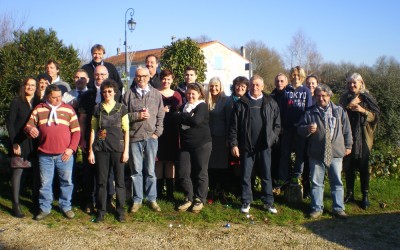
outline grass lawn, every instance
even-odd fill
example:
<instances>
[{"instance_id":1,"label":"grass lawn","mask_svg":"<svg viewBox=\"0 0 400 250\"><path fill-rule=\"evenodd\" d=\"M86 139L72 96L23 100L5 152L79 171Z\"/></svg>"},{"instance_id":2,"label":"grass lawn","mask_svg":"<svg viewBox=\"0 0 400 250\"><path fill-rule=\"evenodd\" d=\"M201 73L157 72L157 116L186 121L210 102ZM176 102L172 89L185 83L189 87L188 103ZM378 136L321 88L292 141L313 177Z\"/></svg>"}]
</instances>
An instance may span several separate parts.
<instances>
[{"instance_id":1,"label":"grass lawn","mask_svg":"<svg viewBox=\"0 0 400 250\"><path fill-rule=\"evenodd\" d=\"M278 215L272 215L262 210L262 202L257 198L251 206L250 217L240 213L240 208L241 204L239 199L232 195L228 195L229 204L223 205L217 201L212 204L207 204L200 214L195 214L188 212L176 212L174 202L159 200L159 204L163 211L159 213L151 211L147 206L143 206L137 214L127 214L127 223L134 222L150 222L162 226L195 225L201 227L210 226L214 224L222 225L231 224L247 224L266 223L274 225L301 225L310 221L308 217L310 200L305 200L300 203L287 203L282 196L275 197L275 205L278 210ZM359 186L356 186L355 193L356 203L346 204L346 211L350 216L380 214L383 213L400 211L400 180L382 178L371 180L370 193L371 207L367 210L360 209L358 201L361 201L361 194L359 190ZM2 175L0 186L0 213L11 216L11 190L9 182L8 175ZM57 203L55 200L53 210L51 215L42 222L52 227L56 227L64 224L66 220L58 209ZM72 223L93 223L94 215L85 214L75 203L73 209L77 215ZM325 188L325 195L324 199L325 209L324 213L321 219L331 218L331 200L328 184ZM33 218L34 212L27 193L21 197L22 208L25 214ZM113 214L108 213L105 218L105 223L118 224ZM175 191L175 197L177 201L183 200L183 195ZM359 181L356 181L356 185L359 185Z\"/></svg>"}]
</instances>

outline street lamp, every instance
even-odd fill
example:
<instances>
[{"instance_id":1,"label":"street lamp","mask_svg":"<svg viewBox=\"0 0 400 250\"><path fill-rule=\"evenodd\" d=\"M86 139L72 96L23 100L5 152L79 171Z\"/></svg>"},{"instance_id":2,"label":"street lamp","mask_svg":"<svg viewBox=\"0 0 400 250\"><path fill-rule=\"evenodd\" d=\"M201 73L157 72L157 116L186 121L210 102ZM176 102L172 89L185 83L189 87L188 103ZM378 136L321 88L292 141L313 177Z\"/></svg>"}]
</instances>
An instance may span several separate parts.
<instances>
[{"instance_id":1,"label":"street lamp","mask_svg":"<svg viewBox=\"0 0 400 250\"><path fill-rule=\"evenodd\" d=\"M127 41L127 25L130 31L132 31L134 30L136 26L136 22L133 18L134 13L134 9L133 8L129 8L126 10L125 17L125 43L124 41L125 49L125 69L126 77L129 77L128 66L128 58ZM128 11L131 17L129 21L127 21L127 17Z\"/></svg>"}]
</instances>

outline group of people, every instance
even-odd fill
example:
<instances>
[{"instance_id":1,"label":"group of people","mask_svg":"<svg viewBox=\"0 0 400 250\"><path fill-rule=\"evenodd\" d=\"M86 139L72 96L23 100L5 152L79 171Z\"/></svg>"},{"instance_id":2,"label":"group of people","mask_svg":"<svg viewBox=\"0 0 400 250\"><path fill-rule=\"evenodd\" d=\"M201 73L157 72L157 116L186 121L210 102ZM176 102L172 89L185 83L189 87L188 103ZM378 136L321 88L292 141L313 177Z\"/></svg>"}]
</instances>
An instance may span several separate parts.
<instances>
[{"instance_id":1,"label":"group of people","mask_svg":"<svg viewBox=\"0 0 400 250\"><path fill-rule=\"evenodd\" d=\"M323 212L324 171L328 171L333 201L333 213L341 218L346 216L343 203L354 201L354 188L355 170L361 173L362 205L365 209L369 206L368 193L369 183L368 160L379 112L376 102L369 94L360 75L356 73L347 78L347 90L340 100L340 105L335 105L330 99L333 94L327 85L318 83L318 77L314 75L307 76L301 67L294 67L290 73L291 85L286 74L279 73L275 79L275 90L269 95L263 92L264 84L262 77L255 75L249 79L240 75L232 81L231 96L226 96L221 80L217 76L211 79L206 90L197 81L196 67L187 66L184 73L184 82L179 84L175 90L171 89L175 76L168 68L157 73L158 59L154 54L146 56L146 65L137 67L131 88L125 89L115 67L103 60L106 48L97 44L92 47L92 61L74 73L75 87L72 91L68 84L60 79L58 62L52 60L47 63L46 74L40 74L37 79L29 78L24 82L17 97L12 101L7 122L12 148L12 212L15 217L24 217L19 201L19 190L24 169L33 169L33 203L39 207L35 220L42 220L50 214L53 200L53 181L56 170L59 187L59 207L67 218L74 218L71 202L74 184L76 153L79 147L82 153L82 181L84 209L88 214L96 211L96 222L102 222L114 195L116 198L116 219L123 223L126 219L125 212L126 194L131 192L132 204L128 211L136 214L145 202L155 212L161 211L156 198L163 196L172 201L175 186L179 186L185 198L177 207L178 211L200 212L206 204L218 199L224 204L227 191L241 196L241 212L248 213L253 199L254 175L261 178L261 200L266 211L276 214L273 191L282 189L287 185L304 185L304 196L311 196L311 218L318 218ZM347 194L345 198L341 179L342 159L346 171ZM297 156L292 170L289 163L293 149Z\"/></svg>"}]
</instances>

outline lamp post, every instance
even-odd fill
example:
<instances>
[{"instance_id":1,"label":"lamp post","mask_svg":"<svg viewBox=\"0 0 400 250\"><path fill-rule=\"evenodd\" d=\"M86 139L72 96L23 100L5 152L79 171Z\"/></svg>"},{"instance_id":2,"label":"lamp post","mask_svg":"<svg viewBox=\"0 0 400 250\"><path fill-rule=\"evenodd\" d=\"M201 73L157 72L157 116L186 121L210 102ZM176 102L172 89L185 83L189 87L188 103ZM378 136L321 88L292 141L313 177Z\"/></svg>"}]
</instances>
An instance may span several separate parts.
<instances>
[{"instance_id":1,"label":"lamp post","mask_svg":"<svg viewBox=\"0 0 400 250\"><path fill-rule=\"evenodd\" d=\"M125 49L125 69L126 77L129 77L128 64L128 58L127 41L127 25L130 31L132 31L134 30L136 26L136 22L133 18L134 13L134 9L133 8L129 8L126 10L125 17L125 43L124 41ZM128 11L131 17L129 21L127 21L127 17Z\"/></svg>"}]
</instances>

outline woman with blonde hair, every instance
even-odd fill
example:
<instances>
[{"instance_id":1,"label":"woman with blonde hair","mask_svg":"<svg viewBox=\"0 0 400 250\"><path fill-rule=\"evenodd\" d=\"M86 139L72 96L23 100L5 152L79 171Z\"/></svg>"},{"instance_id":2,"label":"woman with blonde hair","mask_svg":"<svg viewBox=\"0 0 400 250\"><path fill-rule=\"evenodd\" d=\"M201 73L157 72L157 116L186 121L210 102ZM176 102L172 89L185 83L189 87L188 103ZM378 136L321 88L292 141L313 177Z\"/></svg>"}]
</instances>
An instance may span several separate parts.
<instances>
[{"instance_id":1,"label":"woman with blonde hair","mask_svg":"<svg viewBox=\"0 0 400 250\"><path fill-rule=\"evenodd\" d=\"M226 203L225 192L231 178L229 178L228 160L229 150L227 142L227 133L229 120L226 118L230 116L230 103L229 98L225 95L223 85L219 77L212 77L208 86L208 92L206 98L206 102L208 107L210 120L209 123L212 139L212 149L209 164L209 181L210 193L208 202L212 203L214 199L219 198L221 203Z\"/></svg>"},{"instance_id":2,"label":"woman with blonde hair","mask_svg":"<svg viewBox=\"0 0 400 250\"><path fill-rule=\"evenodd\" d=\"M360 74L354 73L347 78L347 90L341 97L339 103L347 112L350 122L352 132L353 140L352 150L350 155L344 157L343 163L346 180L346 185L347 193L344 201L345 203L354 202L354 192L355 172L357 169L360 173L360 177L362 197L361 207L366 210L370 205L368 194L369 188L369 158L373 144L374 134L378 121L380 113L380 110L375 99L370 95Z\"/></svg>"}]
</instances>

